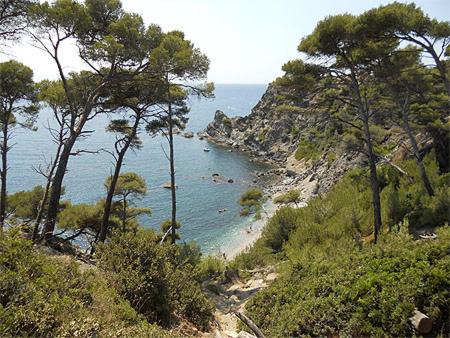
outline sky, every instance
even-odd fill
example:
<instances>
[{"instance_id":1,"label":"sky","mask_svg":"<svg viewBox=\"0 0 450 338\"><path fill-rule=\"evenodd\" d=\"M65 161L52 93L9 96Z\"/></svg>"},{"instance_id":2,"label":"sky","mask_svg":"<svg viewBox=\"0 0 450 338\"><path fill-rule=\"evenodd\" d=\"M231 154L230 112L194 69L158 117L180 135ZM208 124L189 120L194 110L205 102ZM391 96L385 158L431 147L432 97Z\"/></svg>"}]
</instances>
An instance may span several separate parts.
<instances>
[{"instance_id":1,"label":"sky","mask_svg":"<svg viewBox=\"0 0 450 338\"><path fill-rule=\"evenodd\" d=\"M154 23L160 25L164 31L176 29L184 31L186 36L197 47L209 57L211 63L208 79L216 83L267 84L282 74L281 67L286 61L300 56L296 49L302 37L312 32L318 21L329 15L345 13L358 14L366 10L393 1L373 0L122 0L125 10L141 14L146 24ZM56 67L45 53L32 46L25 40L8 48L4 54L0 56L1 61L14 58L34 69L35 81L46 78L57 79ZM450 20L450 0L421 0L415 2L429 15L440 20ZM79 59L73 46L67 45L63 51L62 56L65 71L80 70L83 66Z\"/></svg>"}]
</instances>

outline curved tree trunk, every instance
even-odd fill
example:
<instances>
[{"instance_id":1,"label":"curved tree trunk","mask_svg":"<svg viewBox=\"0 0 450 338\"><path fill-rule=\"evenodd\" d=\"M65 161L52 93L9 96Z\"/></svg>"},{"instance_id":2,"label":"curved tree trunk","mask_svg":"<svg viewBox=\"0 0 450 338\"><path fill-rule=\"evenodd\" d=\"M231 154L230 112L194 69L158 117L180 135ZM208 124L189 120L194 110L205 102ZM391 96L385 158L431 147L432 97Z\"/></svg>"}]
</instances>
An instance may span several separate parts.
<instances>
[{"instance_id":1,"label":"curved tree trunk","mask_svg":"<svg viewBox=\"0 0 450 338\"><path fill-rule=\"evenodd\" d=\"M72 116L71 127L71 132L70 136L64 144L56 169L51 187L46 220L41 235L41 239L48 240L53 236L62 190L62 186L68 163L75 142L82 132L84 126L88 120L90 114L102 88L108 84L108 81L105 81L92 91L79 117L79 121L76 121L76 112L71 112ZM66 90L67 95L69 96Z\"/></svg>"},{"instance_id":2,"label":"curved tree trunk","mask_svg":"<svg viewBox=\"0 0 450 338\"><path fill-rule=\"evenodd\" d=\"M113 175L111 179L110 185L107 192L101 226L100 232L97 241L103 242L106 240L109 224L109 220L111 212L113 198L118 179L120 175L121 169L125 155L137 133L141 117L138 115L135 120L132 131L125 141L122 149L118 153L117 159Z\"/></svg>"},{"instance_id":3,"label":"curved tree trunk","mask_svg":"<svg viewBox=\"0 0 450 338\"><path fill-rule=\"evenodd\" d=\"M109 220L112 206L112 202L115 190L116 185L119 177L124 156L125 152L121 151L118 156L114 172L108 190L105 202L104 210L102 219L102 223L98 239L99 242L104 242L106 238L108 230L109 224Z\"/></svg>"},{"instance_id":4,"label":"curved tree trunk","mask_svg":"<svg viewBox=\"0 0 450 338\"><path fill-rule=\"evenodd\" d=\"M54 173L57 165L61 150L62 144L60 143L57 148L57 152L56 153L55 158L48 173L46 186L44 192L42 199L39 204L38 212L35 220L34 225L32 238L34 242L38 237L39 231L39 227L42 221L44 215L45 205L49 195L52 182Z\"/></svg>"},{"instance_id":5,"label":"curved tree trunk","mask_svg":"<svg viewBox=\"0 0 450 338\"><path fill-rule=\"evenodd\" d=\"M443 82L449 98L450 100L450 81L447 74L448 70L447 71L446 67L434 49L433 45L430 44L426 49L428 50L436 64L436 66L439 72L441 78Z\"/></svg>"},{"instance_id":6,"label":"curved tree trunk","mask_svg":"<svg viewBox=\"0 0 450 338\"><path fill-rule=\"evenodd\" d=\"M61 197L63 180L65 175L71 151L75 142L75 138L71 138L68 143L64 145L55 173L51 187L46 218L41 235L41 238L45 240L49 240L53 234L56 222L56 219L59 207L59 202Z\"/></svg>"}]
</instances>

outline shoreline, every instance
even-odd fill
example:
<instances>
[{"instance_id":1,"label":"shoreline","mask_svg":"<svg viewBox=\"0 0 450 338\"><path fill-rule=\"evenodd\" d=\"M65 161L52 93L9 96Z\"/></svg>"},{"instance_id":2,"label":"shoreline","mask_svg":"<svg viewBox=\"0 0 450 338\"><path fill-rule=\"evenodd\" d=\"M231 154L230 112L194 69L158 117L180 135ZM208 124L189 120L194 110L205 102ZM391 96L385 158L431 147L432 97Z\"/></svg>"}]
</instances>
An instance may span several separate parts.
<instances>
[{"instance_id":1,"label":"shoreline","mask_svg":"<svg viewBox=\"0 0 450 338\"><path fill-rule=\"evenodd\" d=\"M263 204L263 210L261 219L258 220L254 219L254 215L251 217L253 218L246 227L241 229L239 234L240 236L232 240L227 247L221 250L221 254L225 254L227 262L233 259L238 255L243 252L251 246L256 240L260 238L263 229L269 219L274 215L278 208L278 206L270 199Z\"/></svg>"}]
</instances>

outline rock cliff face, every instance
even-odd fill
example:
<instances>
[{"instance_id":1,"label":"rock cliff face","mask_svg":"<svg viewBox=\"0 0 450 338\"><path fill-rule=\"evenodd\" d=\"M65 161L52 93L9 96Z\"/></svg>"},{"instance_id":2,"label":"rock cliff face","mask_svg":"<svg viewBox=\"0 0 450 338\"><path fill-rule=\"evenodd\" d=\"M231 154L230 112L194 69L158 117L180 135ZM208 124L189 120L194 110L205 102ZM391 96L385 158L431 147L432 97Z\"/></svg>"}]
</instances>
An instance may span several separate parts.
<instances>
[{"instance_id":1,"label":"rock cliff face","mask_svg":"<svg viewBox=\"0 0 450 338\"><path fill-rule=\"evenodd\" d=\"M284 112L278 107L288 104L281 90L270 84L267 90L249 115L245 117L228 118L222 111L217 111L215 115L214 121L209 124L205 131L205 136L214 141L225 144L246 151L267 161L274 162L280 164L284 163L287 158L296 148L297 139L299 135L294 133L296 125L299 128L305 127L314 123L313 118L307 118ZM291 102L292 106L295 104Z\"/></svg>"},{"instance_id":2,"label":"rock cliff face","mask_svg":"<svg viewBox=\"0 0 450 338\"><path fill-rule=\"evenodd\" d=\"M246 152L260 160L276 164L279 168L270 171L269 175L274 174L279 177L279 182L270 189L273 194L277 194L293 189L300 189L306 199L315 194L327 192L336 181L349 169L361 163L362 157L356 153L339 151L331 144L319 150L312 156L303 156L296 151L302 142L306 142L313 148L319 144L323 145L327 143L322 134L320 140L317 136L327 130L329 122L324 118L324 114L308 114L306 109L309 102L296 102L289 99L289 93L271 84L258 103L248 116L231 118L221 111L217 111L213 120L201 135L214 142L226 145L241 151Z\"/></svg>"}]
</instances>

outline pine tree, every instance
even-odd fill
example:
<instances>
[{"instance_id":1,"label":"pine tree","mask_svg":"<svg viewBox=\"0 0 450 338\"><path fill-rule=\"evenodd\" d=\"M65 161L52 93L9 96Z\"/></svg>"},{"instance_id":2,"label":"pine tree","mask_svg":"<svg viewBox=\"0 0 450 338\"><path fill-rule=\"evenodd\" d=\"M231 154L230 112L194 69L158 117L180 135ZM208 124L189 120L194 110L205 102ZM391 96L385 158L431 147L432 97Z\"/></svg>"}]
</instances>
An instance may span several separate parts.
<instances>
[{"instance_id":1,"label":"pine tree","mask_svg":"<svg viewBox=\"0 0 450 338\"><path fill-rule=\"evenodd\" d=\"M36 89L33 80L33 73L30 68L16 61L12 60L6 62L0 63L0 123L1 135L0 152L1 158L0 181L1 185L0 192L0 230L3 228L6 215L8 156L7 156L13 145L9 143L13 133L16 128L20 128L33 129L34 124L38 111Z\"/></svg>"}]
</instances>

